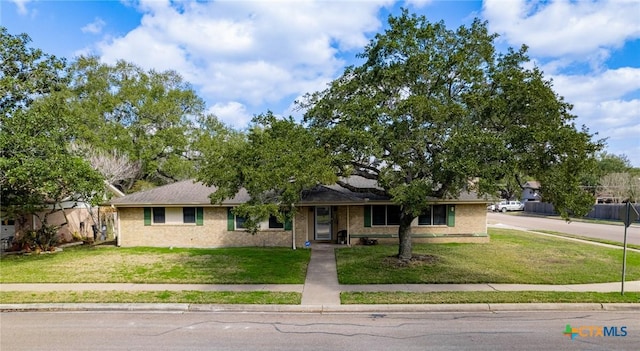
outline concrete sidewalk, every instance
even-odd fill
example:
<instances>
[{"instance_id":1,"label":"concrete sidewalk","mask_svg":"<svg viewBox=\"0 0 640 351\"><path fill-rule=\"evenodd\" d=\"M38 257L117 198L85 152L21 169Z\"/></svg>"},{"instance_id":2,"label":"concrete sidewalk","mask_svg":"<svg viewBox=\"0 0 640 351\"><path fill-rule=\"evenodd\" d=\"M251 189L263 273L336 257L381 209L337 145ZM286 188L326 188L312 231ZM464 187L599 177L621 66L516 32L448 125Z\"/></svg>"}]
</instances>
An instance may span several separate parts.
<instances>
[{"instance_id":1,"label":"concrete sidewalk","mask_svg":"<svg viewBox=\"0 0 640 351\"><path fill-rule=\"evenodd\" d=\"M292 310L310 311L323 310L346 311L369 310L375 306L348 305L341 306L340 292L434 292L457 291L554 291L577 292L621 292L621 282L609 283L565 285L507 284L384 284L358 285L342 285L338 283L335 252L337 245L325 244L316 244L312 248L305 284L270 284L244 285L240 284L226 285L202 284L118 284L96 283L66 284L0 284L0 292L17 291L187 291L191 290L202 291L257 291L302 292L301 306L278 307L254 306L249 305L220 307L219 305L211 305L213 309L235 310L239 308L252 311L258 308L268 311L275 309L287 311ZM412 308L395 305L382 309L387 311L392 310L406 310L443 309L442 305L435 305L419 308L414 304ZM625 292L640 292L640 281L626 281ZM521 307L535 305L534 309L547 308L552 305L567 309L569 304L515 304ZM24 305L0 305L0 309L25 309ZM604 309L604 304L575 304L587 306L591 309ZM69 306L78 305L86 306L95 304L49 304L50 308L61 305ZM191 309L196 308L188 304L173 304L181 310L186 305ZM452 306L446 310L457 310L466 306ZM640 309L640 304L623 304L631 306L635 309ZM474 308L486 309L487 304L480 304ZM115 305L106 303L106 307ZM136 304L124 304L129 307ZM375 305L380 310L380 305Z\"/></svg>"}]
</instances>

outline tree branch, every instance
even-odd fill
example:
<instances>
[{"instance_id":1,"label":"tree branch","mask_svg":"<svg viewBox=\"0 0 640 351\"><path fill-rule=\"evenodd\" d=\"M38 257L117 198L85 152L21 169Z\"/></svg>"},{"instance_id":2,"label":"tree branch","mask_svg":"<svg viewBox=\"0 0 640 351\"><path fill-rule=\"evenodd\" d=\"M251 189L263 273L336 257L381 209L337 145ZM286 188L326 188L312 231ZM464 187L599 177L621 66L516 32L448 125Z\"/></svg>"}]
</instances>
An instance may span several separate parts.
<instances>
[{"instance_id":1,"label":"tree branch","mask_svg":"<svg viewBox=\"0 0 640 351\"><path fill-rule=\"evenodd\" d=\"M384 190L377 188L370 188L372 187L363 188L357 187L347 183L339 180L335 183L341 187L356 193L370 193L381 196L389 196L389 194Z\"/></svg>"}]
</instances>

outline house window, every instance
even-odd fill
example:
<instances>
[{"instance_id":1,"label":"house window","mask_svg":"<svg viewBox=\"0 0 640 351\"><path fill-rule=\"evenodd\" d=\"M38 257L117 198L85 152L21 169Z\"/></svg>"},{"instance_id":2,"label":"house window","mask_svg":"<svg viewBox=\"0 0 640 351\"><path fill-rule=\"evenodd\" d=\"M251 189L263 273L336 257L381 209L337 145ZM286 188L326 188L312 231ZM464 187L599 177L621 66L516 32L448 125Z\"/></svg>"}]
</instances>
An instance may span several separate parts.
<instances>
[{"instance_id":1,"label":"house window","mask_svg":"<svg viewBox=\"0 0 640 351\"><path fill-rule=\"evenodd\" d=\"M418 218L418 224L427 226L434 225L447 225L447 205L434 205L428 207Z\"/></svg>"},{"instance_id":2,"label":"house window","mask_svg":"<svg viewBox=\"0 0 640 351\"><path fill-rule=\"evenodd\" d=\"M186 207L182 209L183 211L183 223L196 223L196 208L194 207Z\"/></svg>"},{"instance_id":3,"label":"house window","mask_svg":"<svg viewBox=\"0 0 640 351\"><path fill-rule=\"evenodd\" d=\"M245 217L237 216L235 218L235 229L245 229L244 222L245 224L246 219Z\"/></svg>"},{"instance_id":4,"label":"house window","mask_svg":"<svg viewBox=\"0 0 640 351\"><path fill-rule=\"evenodd\" d=\"M154 207L153 210L153 223L156 224L160 224L165 223L165 208L161 207Z\"/></svg>"},{"instance_id":5,"label":"house window","mask_svg":"<svg viewBox=\"0 0 640 351\"><path fill-rule=\"evenodd\" d=\"M202 207L155 207L151 208L147 206L144 210L144 225L149 226L153 224L169 224L173 225L180 224L194 224L198 226L204 225L203 224L204 211Z\"/></svg>"},{"instance_id":6,"label":"house window","mask_svg":"<svg viewBox=\"0 0 640 351\"><path fill-rule=\"evenodd\" d=\"M271 229L284 229L284 224L279 222L276 216L271 215L269 218L268 224L268 228Z\"/></svg>"},{"instance_id":7,"label":"house window","mask_svg":"<svg viewBox=\"0 0 640 351\"><path fill-rule=\"evenodd\" d=\"M246 229L245 222L246 224L246 217L236 216L233 212L233 208L229 207L227 210L227 230L230 231L242 230ZM290 230L292 229L292 225L290 221L288 221L284 224L279 222L275 216L270 216L270 218L259 223L258 224L259 228L266 229L279 229Z\"/></svg>"},{"instance_id":8,"label":"house window","mask_svg":"<svg viewBox=\"0 0 640 351\"><path fill-rule=\"evenodd\" d=\"M372 205L371 208L372 220L372 224L376 226L399 225L400 221L400 207L391 205Z\"/></svg>"},{"instance_id":9,"label":"house window","mask_svg":"<svg viewBox=\"0 0 640 351\"><path fill-rule=\"evenodd\" d=\"M264 225L267 224L269 229L284 229L284 224L279 222L277 218L277 217L273 216L273 215L269 217L268 223L269 224L262 222L258 225L262 228L264 228ZM235 228L238 229L245 229L244 222L245 224L246 218L244 217L236 216L235 219Z\"/></svg>"}]
</instances>

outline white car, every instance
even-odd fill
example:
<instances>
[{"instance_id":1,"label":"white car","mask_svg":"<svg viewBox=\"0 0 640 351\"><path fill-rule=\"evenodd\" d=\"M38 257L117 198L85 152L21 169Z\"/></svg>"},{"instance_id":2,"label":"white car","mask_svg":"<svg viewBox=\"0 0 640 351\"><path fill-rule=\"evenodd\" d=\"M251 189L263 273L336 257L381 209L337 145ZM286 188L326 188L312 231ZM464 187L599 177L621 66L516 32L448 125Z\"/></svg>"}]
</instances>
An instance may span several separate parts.
<instances>
[{"instance_id":1,"label":"white car","mask_svg":"<svg viewBox=\"0 0 640 351\"><path fill-rule=\"evenodd\" d=\"M505 200L495 205L494 210L495 211L505 212L510 211L523 211L524 209L524 204L519 201L507 201Z\"/></svg>"}]
</instances>

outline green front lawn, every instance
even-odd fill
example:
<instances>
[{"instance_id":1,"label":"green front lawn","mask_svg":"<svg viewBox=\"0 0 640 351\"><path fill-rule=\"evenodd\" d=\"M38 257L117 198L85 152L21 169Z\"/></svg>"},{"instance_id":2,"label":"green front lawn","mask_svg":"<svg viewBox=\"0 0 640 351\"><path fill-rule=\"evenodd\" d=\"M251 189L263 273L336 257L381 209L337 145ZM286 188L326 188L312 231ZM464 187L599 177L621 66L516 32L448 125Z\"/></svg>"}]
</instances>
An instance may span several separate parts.
<instances>
[{"instance_id":1,"label":"green front lawn","mask_svg":"<svg viewBox=\"0 0 640 351\"><path fill-rule=\"evenodd\" d=\"M310 254L309 250L292 250L288 248L222 248L216 249L142 248L92 247L80 246L65 249L61 252L51 254L29 255L11 255L3 257L0 261L0 283L178 283L209 284L304 284Z\"/></svg>"},{"instance_id":2,"label":"green front lawn","mask_svg":"<svg viewBox=\"0 0 640 351\"><path fill-rule=\"evenodd\" d=\"M339 277L340 284L394 284L417 283L431 284L448 283L511 283L534 284L572 284L610 282L620 281L622 262L622 250L612 249L518 231L491 228L489 232L492 242L484 244L413 244L413 256L423 256L423 261L412 261L405 265L398 265L398 261L392 256L397 255L397 245L358 246L336 250ZM626 280L640 280L640 254L633 252L627 252Z\"/></svg>"},{"instance_id":3,"label":"green front lawn","mask_svg":"<svg viewBox=\"0 0 640 351\"><path fill-rule=\"evenodd\" d=\"M216 292L194 291L137 291L133 292L125 291L55 291L51 292L0 292L0 303L7 304L40 303L44 302L49 303L178 303L201 304L289 304L293 305L301 303L301 294L296 292L270 292L264 291L242 292L228 292L222 291Z\"/></svg>"},{"instance_id":4,"label":"green front lawn","mask_svg":"<svg viewBox=\"0 0 640 351\"><path fill-rule=\"evenodd\" d=\"M420 293L398 292L341 292L341 304L456 304L479 303L640 303L640 293L635 292L622 295L618 292L601 293L595 292L557 292L535 291L503 292L494 291L486 292L468 291L464 292L438 292Z\"/></svg>"},{"instance_id":5,"label":"green front lawn","mask_svg":"<svg viewBox=\"0 0 640 351\"><path fill-rule=\"evenodd\" d=\"M600 243L616 246L623 247L624 243L616 241L612 241L604 239L595 238L582 236L578 235L563 233L555 231L541 230L536 229L531 231L533 231L548 234L565 237ZM640 251L640 245L636 245L627 243L627 248L635 249Z\"/></svg>"}]
</instances>

